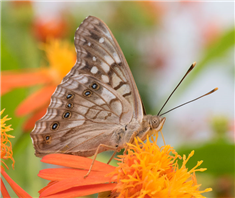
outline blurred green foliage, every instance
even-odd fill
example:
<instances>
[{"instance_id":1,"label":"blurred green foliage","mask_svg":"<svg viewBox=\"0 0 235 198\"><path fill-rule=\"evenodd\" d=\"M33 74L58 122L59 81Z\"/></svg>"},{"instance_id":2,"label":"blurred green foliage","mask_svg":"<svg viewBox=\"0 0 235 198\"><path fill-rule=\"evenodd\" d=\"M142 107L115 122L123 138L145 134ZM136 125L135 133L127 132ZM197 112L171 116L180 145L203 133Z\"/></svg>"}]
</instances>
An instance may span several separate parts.
<instances>
[{"instance_id":1,"label":"blurred green foliage","mask_svg":"<svg viewBox=\"0 0 235 198\"><path fill-rule=\"evenodd\" d=\"M235 165L233 156L235 147L234 144L230 144L223 142L213 142L202 145L200 148L195 145L179 148L177 150L181 155L186 154L188 155L192 150L196 150L194 155L189 161L187 164L189 169L193 168L196 164L198 160L199 161L203 159L203 164L200 166L203 168L207 168L206 174L211 174L215 176L225 175L227 174L231 175L234 173L234 169Z\"/></svg>"},{"instance_id":2,"label":"blurred green foliage","mask_svg":"<svg viewBox=\"0 0 235 198\"><path fill-rule=\"evenodd\" d=\"M228 175L233 175L234 172L235 162L234 158L235 154L235 147L234 143L230 142L226 136L229 129L229 122L228 118L220 116L221 117L214 117L211 122L211 127L214 133L213 141L207 142L199 146L193 144L189 146L183 146L177 149L177 150L181 155L190 153L192 150L196 150L194 156L188 163L189 168L193 168L197 161L204 160L202 167L207 167L207 173L212 174L216 176L230 174Z\"/></svg>"}]
</instances>

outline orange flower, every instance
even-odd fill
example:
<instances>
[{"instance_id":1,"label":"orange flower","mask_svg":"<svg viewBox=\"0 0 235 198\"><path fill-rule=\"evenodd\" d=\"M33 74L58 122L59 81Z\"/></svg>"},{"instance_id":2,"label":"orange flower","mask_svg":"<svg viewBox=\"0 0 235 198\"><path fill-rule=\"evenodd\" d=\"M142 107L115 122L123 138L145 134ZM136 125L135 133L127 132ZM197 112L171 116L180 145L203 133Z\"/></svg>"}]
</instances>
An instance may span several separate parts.
<instances>
[{"instance_id":1,"label":"orange flower","mask_svg":"<svg viewBox=\"0 0 235 198\"><path fill-rule=\"evenodd\" d=\"M45 41L49 38L60 38L65 35L67 29L67 25L65 21L61 18L55 18L48 20L44 18L39 18L35 20L33 26L33 32L36 38L40 40L41 41Z\"/></svg>"},{"instance_id":2,"label":"orange flower","mask_svg":"<svg viewBox=\"0 0 235 198\"><path fill-rule=\"evenodd\" d=\"M76 197L83 196L100 192L112 190L116 185L115 183L110 183L115 180L105 176L106 174L114 171L115 167L107 164L96 161L93 167L91 172L88 177L84 179L85 175L89 169L92 161L92 159L76 156L64 154L51 154L43 157L41 161L45 163L54 164L61 166L65 166L65 168L54 168L41 170L38 175L38 176L51 181L47 186L39 191L41 197L53 197L57 198L70 197Z\"/></svg>"},{"instance_id":3,"label":"orange flower","mask_svg":"<svg viewBox=\"0 0 235 198\"><path fill-rule=\"evenodd\" d=\"M45 114L47 106L49 105L50 98L54 91L56 87L61 81L63 77L67 74L75 63L76 59L76 54L73 45L66 41L56 40L51 40L46 44L42 44L42 49L46 52L46 56L50 66L44 66L41 68L32 70L11 71L3 71L1 75L2 81L1 94L5 94L15 88L23 87L27 87L41 84L43 86L38 90L32 94L21 103L16 110L16 115L21 116L31 114L31 116L24 125L24 130L28 130L32 129L36 121L42 117Z\"/></svg>"},{"instance_id":4,"label":"orange flower","mask_svg":"<svg viewBox=\"0 0 235 198\"><path fill-rule=\"evenodd\" d=\"M185 155L183 157L183 162L181 167L179 167L177 159L182 159L170 145L166 145L160 148L157 145L157 141L152 138L150 142L148 137L146 143L142 142L139 138L135 139L135 144L129 144L128 155L118 156L120 157L119 161L122 161L112 174L117 178L117 185L114 190L119 193L118 198L155 198L159 197L178 198L184 197L185 198L191 198L195 197L199 198L203 198L202 193L210 191L212 190L209 188L203 191L199 191L200 185L197 185L195 173L197 171L204 171L207 169L195 169L201 165L202 161L198 162L196 166L189 171L186 167L186 163L192 155L193 157L194 151L191 152L187 159Z\"/></svg>"},{"instance_id":5,"label":"orange flower","mask_svg":"<svg viewBox=\"0 0 235 198\"><path fill-rule=\"evenodd\" d=\"M11 187L14 192L15 192L18 197L29 198L31 198L31 196L25 191L15 182L11 179L5 171L3 167L1 165L1 173L2 175ZM8 192L3 182L2 178L0 178L1 182L1 191L3 198L7 197L11 197Z\"/></svg>"},{"instance_id":6,"label":"orange flower","mask_svg":"<svg viewBox=\"0 0 235 198\"><path fill-rule=\"evenodd\" d=\"M6 133L12 130L11 125L6 126L5 122L11 119L12 118L6 118L9 116L7 115L3 118L1 118L1 161L7 168L8 169L7 165L4 163L3 159L11 159L13 163L12 162L12 166L14 169L14 164L15 162L13 158L12 144L8 138L13 138L15 137ZM5 109L4 109L0 112L0 116L1 116Z\"/></svg>"},{"instance_id":7,"label":"orange flower","mask_svg":"<svg viewBox=\"0 0 235 198\"><path fill-rule=\"evenodd\" d=\"M171 146L167 145L160 148L157 146L156 141L152 139L152 143L147 139L146 144L137 137L134 144L129 144L128 154L119 156L119 160L120 162L116 168L112 166L96 161L90 174L85 180L84 176L87 172L91 164L92 160L87 158L62 154L53 154L45 156L42 160L44 162L69 167L65 168L47 169L40 171L39 176L43 178L51 181L48 185L40 191L40 197L75 197L108 191L112 191L112 197L125 198L156 198L160 197L177 198L191 198L195 197L199 198L203 198L202 193L210 191L212 190L209 188L203 191L199 191L200 186L197 182L195 174L196 171L204 171L207 169L196 169L203 162L201 161L192 169L188 171L186 164L189 159L193 154L192 151L188 158L183 155L183 163L181 167L178 166L177 159L181 158ZM109 196L102 194L102 197Z\"/></svg>"},{"instance_id":8,"label":"orange flower","mask_svg":"<svg viewBox=\"0 0 235 198\"><path fill-rule=\"evenodd\" d=\"M1 162L6 166L7 170L8 168L4 162L3 163L3 159L10 159L14 162L13 163L12 165L14 169L14 164L15 162L13 158L13 154L11 142L7 139L9 138L13 138L15 137L5 133L11 131L11 125L8 126L4 123L12 118L7 118L7 116L3 117L5 118L1 118ZM28 193L23 190L20 186L11 179L5 171L3 166L1 166L1 173L2 175L11 187L18 197L24 197L26 198L31 197ZM2 178L0 178L1 184L1 193L4 198L6 197L10 197L10 196L3 182ZM0 113L1 116L4 111L3 109Z\"/></svg>"}]
</instances>

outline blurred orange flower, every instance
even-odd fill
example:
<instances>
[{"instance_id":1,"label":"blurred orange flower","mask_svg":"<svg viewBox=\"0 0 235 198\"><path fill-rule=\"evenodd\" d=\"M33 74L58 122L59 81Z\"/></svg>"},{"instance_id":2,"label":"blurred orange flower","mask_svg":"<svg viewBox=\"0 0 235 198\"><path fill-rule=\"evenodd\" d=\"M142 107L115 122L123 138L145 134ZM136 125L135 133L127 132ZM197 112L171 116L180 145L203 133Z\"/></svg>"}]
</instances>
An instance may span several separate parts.
<instances>
[{"instance_id":1,"label":"blurred orange flower","mask_svg":"<svg viewBox=\"0 0 235 198\"><path fill-rule=\"evenodd\" d=\"M138 1L136 2L141 8L143 13L145 13L144 15L150 16L154 22L160 23L163 17L166 12L166 5L165 7L164 3L159 2L155 1Z\"/></svg>"},{"instance_id":2,"label":"blurred orange flower","mask_svg":"<svg viewBox=\"0 0 235 198\"><path fill-rule=\"evenodd\" d=\"M221 35L222 29L219 25L216 19L213 19L215 20L209 22L209 23L204 24L204 27L201 28L202 40L203 43L205 47L209 47L217 41Z\"/></svg>"},{"instance_id":3,"label":"blurred orange flower","mask_svg":"<svg viewBox=\"0 0 235 198\"><path fill-rule=\"evenodd\" d=\"M186 164L189 159L193 154L193 151L187 158L183 155L183 162L181 167L178 166L178 162L177 160L181 158L169 144L159 148L153 138L151 143L147 138L146 144L137 137L134 144L129 144L128 154L118 156L120 162L116 168L112 166L96 161L90 174L85 180L84 176L87 172L91 164L92 160L84 157L61 154L54 154L48 155L42 158L42 162L64 166L68 168L61 168L45 169L40 171L38 176L51 181L46 187L40 190L40 197L75 197L88 195L108 191L112 191L106 195L102 194L102 198L106 197L131 198L154 198L158 197L181 198L193 198L191 197L203 198L202 193L210 191L212 190L209 188L203 191L199 191L200 184L197 184L195 173L197 171L204 171L207 169L197 169L197 167L201 165L202 161L201 161L192 169L188 171Z\"/></svg>"},{"instance_id":4,"label":"blurred orange flower","mask_svg":"<svg viewBox=\"0 0 235 198\"><path fill-rule=\"evenodd\" d=\"M6 118L8 117L7 115L3 118L1 118L1 163L3 163L6 167L8 169L7 165L4 163L3 159L11 159L13 162L12 166L14 169L14 164L15 162L13 158L13 154L12 147L11 143L8 138L13 138L15 137L6 133L12 130L11 125L6 126L5 122L11 119L12 118ZM24 197L26 198L31 197L28 193L23 190L20 186L11 179L5 171L3 166L1 164L1 174L5 179L11 187L18 197ZM10 196L6 188L2 179L3 178L0 178L1 184L1 193L3 197L10 197ZM3 109L0 113L1 117L4 111Z\"/></svg>"},{"instance_id":5,"label":"blurred orange flower","mask_svg":"<svg viewBox=\"0 0 235 198\"><path fill-rule=\"evenodd\" d=\"M22 1L17 0L19 1L11 1L12 4L17 7L22 6L31 6L32 5L32 1L28 0Z\"/></svg>"},{"instance_id":6,"label":"blurred orange flower","mask_svg":"<svg viewBox=\"0 0 235 198\"><path fill-rule=\"evenodd\" d=\"M49 65L43 65L41 68L32 70L8 71L3 71L1 74L1 94L5 94L15 88L23 87L27 87L35 85L41 85L41 88L29 96L20 104L16 110L17 116L21 116L29 114L31 115L24 125L24 130L28 130L32 129L36 121L42 117L46 113L46 109L49 104L50 98L57 86L61 81L64 76L68 73L76 61L76 54L73 45L66 41L57 40L53 39L54 40L49 40L49 42L45 44L42 44L41 48L45 51L46 55Z\"/></svg>"},{"instance_id":7,"label":"blurred orange flower","mask_svg":"<svg viewBox=\"0 0 235 198\"><path fill-rule=\"evenodd\" d=\"M36 18L34 22L32 28L34 34L37 39L41 41L45 41L49 38L59 38L63 37L66 33L67 27L66 21L61 18L54 18L50 19L40 18Z\"/></svg>"}]
</instances>

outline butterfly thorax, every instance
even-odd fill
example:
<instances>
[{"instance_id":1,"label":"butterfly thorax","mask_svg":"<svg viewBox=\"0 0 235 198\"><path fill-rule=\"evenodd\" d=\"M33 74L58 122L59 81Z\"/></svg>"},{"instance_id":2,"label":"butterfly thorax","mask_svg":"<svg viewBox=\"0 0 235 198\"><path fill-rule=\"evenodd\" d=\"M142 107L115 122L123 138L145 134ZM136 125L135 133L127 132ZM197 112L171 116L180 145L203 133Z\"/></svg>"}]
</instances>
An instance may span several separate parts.
<instances>
[{"instance_id":1,"label":"butterfly thorax","mask_svg":"<svg viewBox=\"0 0 235 198\"><path fill-rule=\"evenodd\" d=\"M146 140L148 134L148 136L150 136L155 133L159 132L162 128L165 121L165 118L162 118L159 116L145 115L141 122L136 120L137 119L132 119L132 121L126 125L125 125L121 127L117 128L113 134L113 139L117 144L117 142L119 143L114 146L121 148L122 148L126 146L126 143L132 143L134 139L132 138L135 137L139 137L142 141Z\"/></svg>"}]
</instances>

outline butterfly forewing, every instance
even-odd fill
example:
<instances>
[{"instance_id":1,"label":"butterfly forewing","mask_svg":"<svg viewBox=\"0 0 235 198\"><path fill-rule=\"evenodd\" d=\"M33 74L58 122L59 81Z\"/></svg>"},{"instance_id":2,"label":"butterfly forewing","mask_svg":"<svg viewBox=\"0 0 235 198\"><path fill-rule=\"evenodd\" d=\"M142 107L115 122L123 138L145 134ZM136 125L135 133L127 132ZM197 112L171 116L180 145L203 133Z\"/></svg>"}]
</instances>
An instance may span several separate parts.
<instances>
[{"instance_id":1,"label":"butterfly forewing","mask_svg":"<svg viewBox=\"0 0 235 198\"><path fill-rule=\"evenodd\" d=\"M133 117L138 120L142 120L143 116L143 108L137 88L134 80L128 65L124 56L117 42L108 27L99 19L95 17L90 16L86 18L76 31L75 36L75 45L77 53L77 62L75 66L71 71L65 78L72 76L79 73L85 73L93 76L100 80L109 85L120 94L129 101L133 108Z\"/></svg>"},{"instance_id":2,"label":"butterfly forewing","mask_svg":"<svg viewBox=\"0 0 235 198\"><path fill-rule=\"evenodd\" d=\"M90 16L80 25L75 34L75 46L77 53L77 62L68 74L64 78L61 84L57 86L55 91L51 98L51 102L45 115L42 119L36 122L35 127L31 134L36 152L36 155L41 156L50 153L67 153L88 156L93 155L95 151L100 144L104 144L112 146L116 145L113 135L116 128L122 127L131 122L131 119L142 120L143 114L143 109L140 97L133 78L129 68L121 50L112 34L106 25L99 19Z\"/></svg>"}]
</instances>

